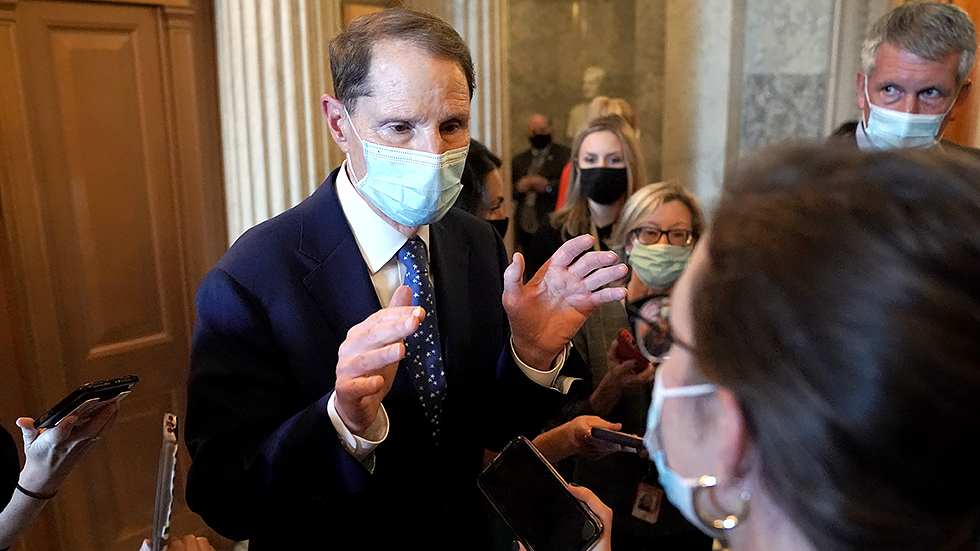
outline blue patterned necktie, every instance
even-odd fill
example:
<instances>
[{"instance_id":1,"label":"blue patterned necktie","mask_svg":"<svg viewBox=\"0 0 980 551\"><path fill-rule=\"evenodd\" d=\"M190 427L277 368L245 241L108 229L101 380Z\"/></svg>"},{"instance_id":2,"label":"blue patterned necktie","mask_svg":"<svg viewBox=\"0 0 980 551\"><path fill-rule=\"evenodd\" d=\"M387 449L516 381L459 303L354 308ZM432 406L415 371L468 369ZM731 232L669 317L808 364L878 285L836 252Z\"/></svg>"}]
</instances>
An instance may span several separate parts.
<instances>
[{"instance_id":1,"label":"blue patterned necktie","mask_svg":"<svg viewBox=\"0 0 980 551\"><path fill-rule=\"evenodd\" d=\"M441 346L439 338L433 285L428 275L428 259L426 246L420 237L416 236L407 241L398 253L398 257L406 269L404 284L411 288L413 295L412 306L422 306L427 314L415 333L404 339L406 352L401 364L411 376L412 383L418 394L426 417L429 420L433 436L437 441L439 435L441 406L445 393L446 385Z\"/></svg>"}]
</instances>

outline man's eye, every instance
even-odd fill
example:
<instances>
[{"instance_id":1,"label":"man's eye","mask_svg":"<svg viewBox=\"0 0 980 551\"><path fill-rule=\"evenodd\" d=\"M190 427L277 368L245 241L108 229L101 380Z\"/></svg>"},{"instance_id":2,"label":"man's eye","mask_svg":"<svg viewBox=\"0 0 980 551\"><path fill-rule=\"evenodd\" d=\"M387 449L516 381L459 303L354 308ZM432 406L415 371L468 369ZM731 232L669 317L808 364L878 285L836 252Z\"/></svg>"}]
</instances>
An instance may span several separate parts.
<instances>
[{"instance_id":1,"label":"man's eye","mask_svg":"<svg viewBox=\"0 0 980 551\"><path fill-rule=\"evenodd\" d=\"M406 132L410 130L409 126L405 124L401 124L395 123L397 124L392 124L388 127L393 131L399 133Z\"/></svg>"},{"instance_id":2,"label":"man's eye","mask_svg":"<svg viewBox=\"0 0 980 551\"><path fill-rule=\"evenodd\" d=\"M894 86L890 85L889 85L882 88L881 92L885 94L893 94L897 92L897 90Z\"/></svg>"},{"instance_id":3,"label":"man's eye","mask_svg":"<svg viewBox=\"0 0 980 551\"><path fill-rule=\"evenodd\" d=\"M943 95L938 89L932 88L920 92L920 96L925 99L940 99Z\"/></svg>"},{"instance_id":4,"label":"man's eye","mask_svg":"<svg viewBox=\"0 0 980 551\"><path fill-rule=\"evenodd\" d=\"M457 123L451 123L443 126L442 130L446 133L452 133L457 131L461 129L461 125Z\"/></svg>"}]
</instances>

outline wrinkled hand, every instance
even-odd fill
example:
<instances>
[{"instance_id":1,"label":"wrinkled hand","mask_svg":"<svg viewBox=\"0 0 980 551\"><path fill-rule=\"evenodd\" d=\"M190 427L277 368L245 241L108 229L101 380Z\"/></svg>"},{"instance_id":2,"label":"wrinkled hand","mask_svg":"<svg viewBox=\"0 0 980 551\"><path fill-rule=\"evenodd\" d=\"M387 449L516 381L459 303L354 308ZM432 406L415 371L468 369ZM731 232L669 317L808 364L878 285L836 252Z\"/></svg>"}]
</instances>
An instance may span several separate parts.
<instances>
[{"instance_id":1,"label":"wrinkled hand","mask_svg":"<svg viewBox=\"0 0 980 551\"><path fill-rule=\"evenodd\" d=\"M182 538L174 538L169 540L166 547L168 551L215 551L206 538L202 537L197 537L193 535L187 535ZM151 541L145 538L139 551L151 551Z\"/></svg>"},{"instance_id":2,"label":"wrinkled hand","mask_svg":"<svg viewBox=\"0 0 980 551\"><path fill-rule=\"evenodd\" d=\"M47 495L57 492L64 480L88 449L99 439L111 429L118 412L118 404L113 402L104 405L94 411L92 416L82 420L74 415L67 416L54 427L39 430L34 427L34 419L27 417L18 418L16 423L22 432L26 461L20 476L20 484L25 488L38 494Z\"/></svg>"},{"instance_id":3,"label":"wrinkled hand","mask_svg":"<svg viewBox=\"0 0 980 551\"><path fill-rule=\"evenodd\" d=\"M413 334L425 316L424 308L411 306L412 293L410 287L402 286L395 291L389 306L378 311L350 329L345 340L339 348L335 387L337 411L345 424L352 433L362 436L377 418L382 400L390 389L399 363L405 353L403 339Z\"/></svg>"},{"instance_id":4,"label":"wrinkled hand","mask_svg":"<svg viewBox=\"0 0 980 551\"><path fill-rule=\"evenodd\" d=\"M616 264L618 257L614 252L588 252L572 264L579 254L591 248L594 240L591 235L582 235L565 242L525 285L523 282L524 260L520 253L515 254L513 261L504 272L503 304L508 315L513 335L515 351L521 360L537 370L549 370L551 363L596 307L603 303L625 298L626 289L622 287L601 288L605 285L626 275L626 265Z\"/></svg>"}]
</instances>

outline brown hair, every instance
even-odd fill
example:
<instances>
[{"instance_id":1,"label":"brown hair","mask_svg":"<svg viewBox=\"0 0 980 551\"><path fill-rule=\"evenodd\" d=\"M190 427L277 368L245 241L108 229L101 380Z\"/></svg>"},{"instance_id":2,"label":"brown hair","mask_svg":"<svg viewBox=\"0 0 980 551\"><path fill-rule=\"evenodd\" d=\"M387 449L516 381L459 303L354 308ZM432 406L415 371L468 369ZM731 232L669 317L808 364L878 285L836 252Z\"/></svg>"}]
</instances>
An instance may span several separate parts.
<instances>
[{"instance_id":1,"label":"brown hair","mask_svg":"<svg viewBox=\"0 0 980 551\"><path fill-rule=\"evenodd\" d=\"M622 146L628 177L627 198L646 183L644 167L634 129L619 115L608 115L594 119L578 132L573 141L571 152L571 168L567 198L562 208L554 213L551 218L551 224L562 233L564 240L590 231L590 217L587 198L581 191L579 182L580 170L578 166L578 158L583 141L588 135L598 132L607 131L614 134Z\"/></svg>"},{"instance_id":2,"label":"brown hair","mask_svg":"<svg viewBox=\"0 0 980 551\"><path fill-rule=\"evenodd\" d=\"M728 179L713 221L706 268L695 285L693 297L697 364L704 374L736 395L761 460L761 481L775 502L817 549L859 550L975 549L980 531L980 478L975 476L980 438L980 166L975 161L916 151L862 152L801 148L767 153L749 162Z\"/></svg>"},{"instance_id":3,"label":"brown hair","mask_svg":"<svg viewBox=\"0 0 980 551\"><path fill-rule=\"evenodd\" d=\"M346 29L331 40L329 46L329 56L335 96L342 101L349 112L353 113L356 99L371 93L367 81L373 54L373 46L382 41L406 41L428 52L434 57L455 62L460 66L466 78L471 100L475 87L474 69L468 46L450 24L436 17L422 12L399 8L391 8L361 16L353 20Z\"/></svg>"}]
</instances>

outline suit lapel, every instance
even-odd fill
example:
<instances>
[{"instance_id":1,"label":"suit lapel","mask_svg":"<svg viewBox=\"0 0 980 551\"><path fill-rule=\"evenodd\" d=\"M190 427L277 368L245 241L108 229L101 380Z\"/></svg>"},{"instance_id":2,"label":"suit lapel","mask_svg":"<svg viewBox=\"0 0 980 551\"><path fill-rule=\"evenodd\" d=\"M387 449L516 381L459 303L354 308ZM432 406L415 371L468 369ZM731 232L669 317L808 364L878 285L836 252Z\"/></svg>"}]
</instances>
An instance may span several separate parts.
<instances>
[{"instance_id":1,"label":"suit lapel","mask_svg":"<svg viewBox=\"0 0 980 551\"><path fill-rule=\"evenodd\" d=\"M377 293L370 279L370 275L342 209L334 189L337 172L336 169L310 198L308 208L304 208L299 249L301 253L318 261L319 265L306 276L303 281L324 317L332 328L339 343L346 338L348 330L381 308Z\"/></svg>"},{"instance_id":2,"label":"suit lapel","mask_svg":"<svg viewBox=\"0 0 980 551\"><path fill-rule=\"evenodd\" d=\"M470 315L480 315L470 311L467 291L469 287L469 250L464 239L460 238L461 233L452 220L452 215L447 215L443 220L430 226L431 254L431 262L435 283L436 302L440 339L442 347L448 392L452 393L453 380L461 375L457 371L460 358L470 346Z\"/></svg>"}]
</instances>

